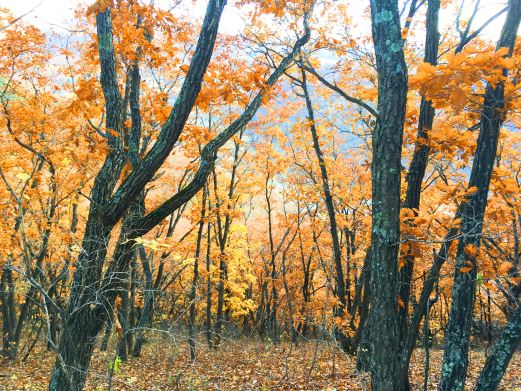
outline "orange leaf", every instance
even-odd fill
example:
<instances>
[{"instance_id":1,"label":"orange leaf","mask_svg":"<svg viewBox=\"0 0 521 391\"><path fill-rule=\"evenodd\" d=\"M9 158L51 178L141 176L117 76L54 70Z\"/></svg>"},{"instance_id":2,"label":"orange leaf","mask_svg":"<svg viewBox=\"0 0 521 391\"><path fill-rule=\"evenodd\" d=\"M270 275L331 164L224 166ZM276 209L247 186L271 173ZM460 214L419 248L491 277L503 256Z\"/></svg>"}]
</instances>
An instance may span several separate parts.
<instances>
[{"instance_id":1,"label":"orange leaf","mask_svg":"<svg viewBox=\"0 0 521 391\"><path fill-rule=\"evenodd\" d=\"M405 266L406 262L404 259L400 258L398 264L398 270L400 271L403 266Z\"/></svg>"},{"instance_id":2,"label":"orange leaf","mask_svg":"<svg viewBox=\"0 0 521 391\"><path fill-rule=\"evenodd\" d=\"M466 196L472 195L476 193L478 189L476 186L471 186L473 187L470 187L466 190L465 195Z\"/></svg>"},{"instance_id":3,"label":"orange leaf","mask_svg":"<svg viewBox=\"0 0 521 391\"><path fill-rule=\"evenodd\" d=\"M479 253L479 249L476 245L472 244L469 244L465 246L464 251L465 253L468 257L473 258Z\"/></svg>"},{"instance_id":4,"label":"orange leaf","mask_svg":"<svg viewBox=\"0 0 521 391\"><path fill-rule=\"evenodd\" d=\"M502 274L504 274L508 273L513 266L514 265L510 262L504 262L498 267L498 271Z\"/></svg>"},{"instance_id":5,"label":"orange leaf","mask_svg":"<svg viewBox=\"0 0 521 391\"><path fill-rule=\"evenodd\" d=\"M107 128L107 132L111 135L116 138L119 138L120 136L120 134L116 131L113 129L111 129Z\"/></svg>"},{"instance_id":6,"label":"orange leaf","mask_svg":"<svg viewBox=\"0 0 521 391\"><path fill-rule=\"evenodd\" d=\"M121 175L123 179L127 177L131 170L131 166L130 163L127 162L122 171L122 173Z\"/></svg>"}]
</instances>

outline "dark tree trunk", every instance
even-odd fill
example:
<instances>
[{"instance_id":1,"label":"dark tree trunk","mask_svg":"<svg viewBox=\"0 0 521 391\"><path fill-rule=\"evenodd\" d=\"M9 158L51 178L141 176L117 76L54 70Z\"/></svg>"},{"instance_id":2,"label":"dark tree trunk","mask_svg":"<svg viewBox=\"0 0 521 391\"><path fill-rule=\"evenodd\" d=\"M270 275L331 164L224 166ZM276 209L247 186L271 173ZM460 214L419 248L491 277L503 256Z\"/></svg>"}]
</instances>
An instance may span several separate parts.
<instances>
[{"instance_id":1,"label":"dark tree trunk","mask_svg":"<svg viewBox=\"0 0 521 391\"><path fill-rule=\"evenodd\" d=\"M103 299L98 296L101 274L111 233L116 223L170 153L186 121L200 89L201 83L212 53L221 14L224 7L224 1L213 0L209 2L207 12L189 72L169 119L162 130L157 142L145 158L147 165L136 168L122 184L114 196L112 194L125 161L121 158L121 138L109 137L109 145L111 150L94 182L91 198L92 199L81 251L73 283L68 310L64 322L58 355L49 386L50 391L71 391L83 389L96 337L102 326L106 316ZM116 62L113 44L111 12L110 8L105 8L96 18L101 75L100 79L105 98L106 114L106 127L121 134L124 109L117 79Z\"/></svg>"},{"instance_id":2,"label":"dark tree trunk","mask_svg":"<svg viewBox=\"0 0 521 391\"><path fill-rule=\"evenodd\" d=\"M51 391L74 391L83 389L94 346L95 339L105 320L103 304L98 303L98 291L96 287L101 275L101 266L105 257L109 238L112 227L96 219L90 219L86 229L83 245L83 249L78 260L78 267L74 277L67 317L64 321L58 355L49 387Z\"/></svg>"},{"instance_id":3,"label":"dark tree trunk","mask_svg":"<svg viewBox=\"0 0 521 391\"><path fill-rule=\"evenodd\" d=\"M119 323L121 330L118 336L118 357L123 361L127 361L127 334L129 331L129 316L130 308L128 287L128 283L124 282L121 286L121 292L118 294L121 299L121 303L118 308L117 315Z\"/></svg>"},{"instance_id":4,"label":"dark tree trunk","mask_svg":"<svg viewBox=\"0 0 521 391\"><path fill-rule=\"evenodd\" d=\"M105 301L105 308L110 309L115 307L115 301L118 296L121 298L121 303L118 308L117 314L118 320L121 327L121 333L119 341L118 355L122 361L126 360L128 352L131 352L133 330L133 316L134 282L136 247L132 241L132 227L137 219L141 219L145 212L144 191L139 196L130 206L124 218L119 238L113 256L114 260L110 264L105 274L101 285L103 288L103 297Z\"/></svg>"},{"instance_id":5,"label":"dark tree trunk","mask_svg":"<svg viewBox=\"0 0 521 391\"><path fill-rule=\"evenodd\" d=\"M266 336L266 327L267 313L269 310L267 283L267 280L262 281L261 279L260 284L261 289L260 294L260 301L257 313L256 321L259 333L260 339L264 340Z\"/></svg>"},{"instance_id":6,"label":"dark tree trunk","mask_svg":"<svg viewBox=\"0 0 521 391\"><path fill-rule=\"evenodd\" d=\"M268 172L265 182L265 200L267 205L268 223L268 235L270 247L270 272L267 276L271 281L271 300L267 304L265 315L267 319L267 326L272 337L273 343L278 343L278 322L277 318L278 294L276 283L277 279L276 261L275 248L273 234L272 209L270 197L271 193L268 188L270 179L270 175ZM266 292L266 297L268 296Z\"/></svg>"},{"instance_id":7,"label":"dark tree trunk","mask_svg":"<svg viewBox=\"0 0 521 391\"><path fill-rule=\"evenodd\" d=\"M425 314L425 309L432 293L434 289L435 284L439 277L440 272L443 265L449 256L449 250L452 243L456 238L458 232L458 228L451 228L444 239L441 247L437 254L434 254L434 259L433 264L425 280L420 297L420 299L413 313L407 332L402 341L403 346L402 351L402 367L401 365L403 386L406 387L407 383L408 370L411 358L418 336L420 324ZM454 218L459 219L459 211Z\"/></svg>"},{"instance_id":8,"label":"dark tree trunk","mask_svg":"<svg viewBox=\"0 0 521 391\"><path fill-rule=\"evenodd\" d=\"M218 293L216 314L215 331L214 339L215 341L215 345L219 345L221 340L222 335L222 330L224 322L224 304L225 284L225 280L227 272L227 264L224 258L225 254L221 254L219 262L219 279L217 287L217 293Z\"/></svg>"},{"instance_id":9,"label":"dark tree trunk","mask_svg":"<svg viewBox=\"0 0 521 391\"><path fill-rule=\"evenodd\" d=\"M407 68L405 64L397 0L371 0L372 29L378 75L378 117L373 135L372 188L372 219L371 280L371 300L369 320L370 330L372 389L380 391L399 389L399 361L398 294L398 250L400 238L400 208L401 154L407 90Z\"/></svg>"},{"instance_id":10,"label":"dark tree trunk","mask_svg":"<svg viewBox=\"0 0 521 391\"><path fill-rule=\"evenodd\" d=\"M430 151L429 144L429 132L432 128L434 119L435 111L430 102L423 96L421 100L418 128L417 141L406 179L407 181L406 198L402 207L415 210L419 209L422 185L426 170ZM399 318L400 336L405 336L407 326L409 302L414 264L414 258L412 247L405 256L405 263L399 271L399 296L404 305L399 308ZM440 4L440 0L429 0L428 4L426 24L426 32L424 61L433 65L437 65L439 39L438 24L438 19ZM412 242L410 246L415 245Z\"/></svg>"},{"instance_id":11,"label":"dark tree trunk","mask_svg":"<svg viewBox=\"0 0 521 391\"><path fill-rule=\"evenodd\" d=\"M363 266L359 280L359 287L357 287L357 291L353 308L352 307L351 320L352 328L354 328L354 320L358 311L359 317L359 324L354 337L353 345L357 352L357 369L366 371L369 370L369 366L364 364L364 355L369 358L369 346L367 342L363 348L364 349L360 349L362 337L364 332L364 328L367 324L367 319L369 311L370 293L370 267L371 259L370 248L366 250ZM366 338L369 334L368 331Z\"/></svg>"},{"instance_id":12,"label":"dark tree trunk","mask_svg":"<svg viewBox=\"0 0 521 391\"><path fill-rule=\"evenodd\" d=\"M430 151L429 144L429 132L432 128L434 119L435 111L430 102L423 96L421 100L418 128L417 141L406 179L407 181L406 197L403 207L414 210L419 210L422 185L426 170ZM404 305L399 307L399 321L400 339L403 343L402 348L406 349L405 341L407 333L409 303L414 266L414 243L410 243L409 251L405 256L405 263L399 271L398 277L399 285L399 297ZM429 0L426 19L426 32L424 61L433 65L437 64L439 40L438 21L440 0ZM401 383L404 390L410 389L408 378L409 360L401 367Z\"/></svg>"},{"instance_id":13,"label":"dark tree trunk","mask_svg":"<svg viewBox=\"0 0 521 391\"><path fill-rule=\"evenodd\" d=\"M108 348L109 343L112 330L113 323L113 315L110 314L109 313L105 322L105 329L100 347L100 351L106 352Z\"/></svg>"},{"instance_id":14,"label":"dark tree trunk","mask_svg":"<svg viewBox=\"0 0 521 391\"><path fill-rule=\"evenodd\" d=\"M201 243L203 235L203 231L205 222L204 221L206 214L206 207L207 187L203 191L201 214L200 218L196 242L196 247L194 257L193 277L188 300L190 304L189 313L189 336L190 358L191 362L195 362L196 356L195 325L196 305L197 292L197 288L199 276L199 264L201 249Z\"/></svg>"},{"instance_id":15,"label":"dark tree trunk","mask_svg":"<svg viewBox=\"0 0 521 391\"><path fill-rule=\"evenodd\" d=\"M162 277L162 267L158 271L158 275L156 281L158 285L154 284L152 272L149 259L144 248L140 246L139 250L139 254L143 271L143 275L145 280L144 297L144 303L140 318L138 323L136 339L132 355L137 357L141 354L141 350L145 340L145 329L151 326L154 308L155 294Z\"/></svg>"},{"instance_id":16,"label":"dark tree trunk","mask_svg":"<svg viewBox=\"0 0 521 391\"><path fill-rule=\"evenodd\" d=\"M479 248L481 240L482 225L487 203L488 192L496 155L500 128L506 114L504 110L504 85L501 81L495 88L487 84L480 122L480 130L469 183L469 187L474 187L478 190L467 197L461 206L461 226L460 230L461 238L458 244L450 313L448 327L446 333L444 358L440 386L440 390L464 390L468 360L468 347L473 314L477 274L476 253L475 249ZM521 17L521 0L511 0L505 23L497 47L508 47L510 56L515 42L517 31Z\"/></svg>"},{"instance_id":17,"label":"dark tree trunk","mask_svg":"<svg viewBox=\"0 0 521 391\"><path fill-rule=\"evenodd\" d=\"M515 351L521 340L521 305L517 309L513 314L496 343L491 354L487 359L484 367L479 377L475 391L493 391L497 390L499 384Z\"/></svg>"},{"instance_id":18,"label":"dark tree trunk","mask_svg":"<svg viewBox=\"0 0 521 391\"><path fill-rule=\"evenodd\" d=\"M369 266L367 274L364 280L364 296L361 305L359 326L358 328L356 337L357 341L357 370L366 372L370 370L371 344L370 345L371 331L371 325L368 321L369 306L371 294L370 293L371 288L370 279L371 270Z\"/></svg>"},{"instance_id":19,"label":"dark tree trunk","mask_svg":"<svg viewBox=\"0 0 521 391\"><path fill-rule=\"evenodd\" d=\"M287 279L287 271L286 258L287 256L285 251L282 257L282 266L283 280L284 288L286 292L286 299L288 307L289 313L289 322L290 334L291 342L295 344L297 343L297 331L294 325L293 316L294 318L294 307L290 293L290 288Z\"/></svg>"},{"instance_id":20,"label":"dark tree trunk","mask_svg":"<svg viewBox=\"0 0 521 391\"><path fill-rule=\"evenodd\" d=\"M131 259L130 282L130 292L129 315L129 328L127 332L126 331L127 336L126 340L127 346L127 350L130 355L133 350L134 342L134 332L136 325L136 321L137 309L135 304L136 292L136 280L137 262L136 264L137 253L138 252L134 251Z\"/></svg>"},{"instance_id":21,"label":"dark tree trunk","mask_svg":"<svg viewBox=\"0 0 521 391\"><path fill-rule=\"evenodd\" d=\"M213 174L215 195L217 199L217 223L218 233L217 237L220 250L219 265L218 299L217 304L217 318L215 326L215 332L216 344L218 345L220 341L222 328L225 320L225 310L224 312L225 302L224 298L226 293L227 269L227 257L226 250L228 243L229 233L232 222L232 217L228 212L223 220L220 210L221 202L218 197L217 175L215 169ZM233 197L236 186L236 178L238 165L240 162L240 143L242 139L243 131L241 130L239 135L239 139L234 146L234 155L230 181L228 188L227 198L229 202L233 202Z\"/></svg>"},{"instance_id":22,"label":"dark tree trunk","mask_svg":"<svg viewBox=\"0 0 521 391\"><path fill-rule=\"evenodd\" d=\"M212 318L211 314L212 302L212 292L211 273L210 275L211 267L211 258L210 254L211 248L211 226L209 222L207 225L207 233L206 256L207 288L206 295L206 335L208 346L211 350L213 348L212 337Z\"/></svg>"},{"instance_id":23,"label":"dark tree trunk","mask_svg":"<svg viewBox=\"0 0 521 391\"><path fill-rule=\"evenodd\" d=\"M323 195L328 215L330 226L330 233L332 241L333 257L335 272L335 285L334 290L339 303L334 310L335 317L342 318L346 309L346 286L344 276L336 216L333 198L331 192L329 176L327 170L315 123L314 112L308 89L306 77L306 73L301 66L301 76L302 74L301 86L305 100L314 150L319 164L320 169ZM334 333L335 337L339 342L342 349L347 352L352 352L352 345L349 337L336 327Z\"/></svg>"},{"instance_id":24,"label":"dark tree trunk","mask_svg":"<svg viewBox=\"0 0 521 391\"><path fill-rule=\"evenodd\" d=\"M9 359L15 359L16 355L14 347L14 338L16 323L16 313L14 295L14 284L12 276L12 272L9 262L3 267L0 285L0 296L2 308L2 339L3 343L2 350L2 355Z\"/></svg>"}]
</instances>

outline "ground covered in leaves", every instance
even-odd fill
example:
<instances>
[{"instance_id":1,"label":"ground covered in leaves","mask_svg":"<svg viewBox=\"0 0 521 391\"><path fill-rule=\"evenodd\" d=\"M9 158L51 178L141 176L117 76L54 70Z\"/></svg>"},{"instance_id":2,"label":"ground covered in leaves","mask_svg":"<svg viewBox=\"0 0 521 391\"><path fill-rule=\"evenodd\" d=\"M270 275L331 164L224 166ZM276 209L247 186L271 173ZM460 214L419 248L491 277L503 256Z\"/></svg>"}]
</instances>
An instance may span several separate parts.
<instances>
[{"instance_id":1,"label":"ground covered in leaves","mask_svg":"<svg viewBox=\"0 0 521 391\"><path fill-rule=\"evenodd\" d=\"M295 346L285 343L278 345L247 339L224 341L219 350L209 350L202 341L198 346L198 356L195 364L189 364L186 342L166 339L156 340L144 347L142 356L122 363L117 362L111 382L110 390L259 390L366 390L370 389L368 375L356 372L356 358L344 355L327 343L307 342ZM54 356L41 345L24 361L9 362L0 358L0 391L29 390L47 390L47 383L54 361ZM114 359L114 350L107 352L95 352L86 390L93 391L108 390L111 364ZM521 390L521 351L514 356L499 390ZM413 359L411 378L413 389L422 389L424 352L417 349ZM435 348L431 350L431 370L429 378L429 389L437 389L443 351ZM485 360L485 350L477 350L470 353L470 374L467 385L471 389Z\"/></svg>"}]
</instances>

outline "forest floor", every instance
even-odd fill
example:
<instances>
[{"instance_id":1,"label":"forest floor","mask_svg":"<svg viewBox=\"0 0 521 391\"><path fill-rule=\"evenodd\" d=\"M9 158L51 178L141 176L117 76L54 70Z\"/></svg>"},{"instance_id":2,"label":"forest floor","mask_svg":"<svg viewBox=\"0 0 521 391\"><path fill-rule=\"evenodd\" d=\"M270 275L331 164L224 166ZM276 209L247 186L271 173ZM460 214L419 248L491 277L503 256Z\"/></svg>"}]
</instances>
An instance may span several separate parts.
<instances>
[{"instance_id":1,"label":"forest floor","mask_svg":"<svg viewBox=\"0 0 521 391\"><path fill-rule=\"evenodd\" d=\"M369 390L369 377L356 371L356 358L342 354L332 346L326 343L306 342L293 347L287 343L276 345L251 339L229 340L223 342L219 350L209 350L202 340L198 345L198 356L195 364L189 364L187 342L175 344L169 339L155 341L144 346L142 356L117 364L111 389L124 391L137 390L253 390L257 391L280 390ZM24 363L21 359L12 363L0 358L0 391L31 390L47 390L47 384L55 357L42 346L37 346ZM86 390L93 391L108 390L108 380L114 353L96 351L90 369ZM508 391L521 390L521 352L516 352L499 389ZM413 390L422 390L423 383L424 352L418 349L414 354L411 369L411 381ZM472 389L485 360L485 352L481 350L470 352L468 388ZM431 368L428 389L437 389L443 351L433 347L430 356Z\"/></svg>"}]
</instances>

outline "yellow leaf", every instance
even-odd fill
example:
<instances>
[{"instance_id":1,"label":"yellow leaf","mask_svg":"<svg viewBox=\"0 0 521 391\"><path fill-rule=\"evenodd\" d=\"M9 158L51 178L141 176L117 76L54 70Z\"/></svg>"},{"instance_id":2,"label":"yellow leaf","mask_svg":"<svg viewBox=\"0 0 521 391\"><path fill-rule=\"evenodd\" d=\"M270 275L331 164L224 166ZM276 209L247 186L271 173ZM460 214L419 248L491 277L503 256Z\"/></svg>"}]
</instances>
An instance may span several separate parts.
<instances>
[{"instance_id":1,"label":"yellow leaf","mask_svg":"<svg viewBox=\"0 0 521 391\"><path fill-rule=\"evenodd\" d=\"M30 175L26 173L20 173L16 175L17 178L24 182L26 182L29 178L30 180Z\"/></svg>"},{"instance_id":2,"label":"yellow leaf","mask_svg":"<svg viewBox=\"0 0 521 391\"><path fill-rule=\"evenodd\" d=\"M193 264L195 263L195 258L187 258L181 263L181 267L182 266Z\"/></svg>"},{"instance_id":3,"label":"yellow leaf","mask_svg":"<svg viewBox=\"0 0 521 391\"><path fill-rule=\"evenodd\" d=\"M458 112L462 110L466 104L468 100L466 95L464 91L463 90L459 88L455 88L453 92L450 97L450 101L452 104L455 111Z\"/></svg>"}]
</instances>

